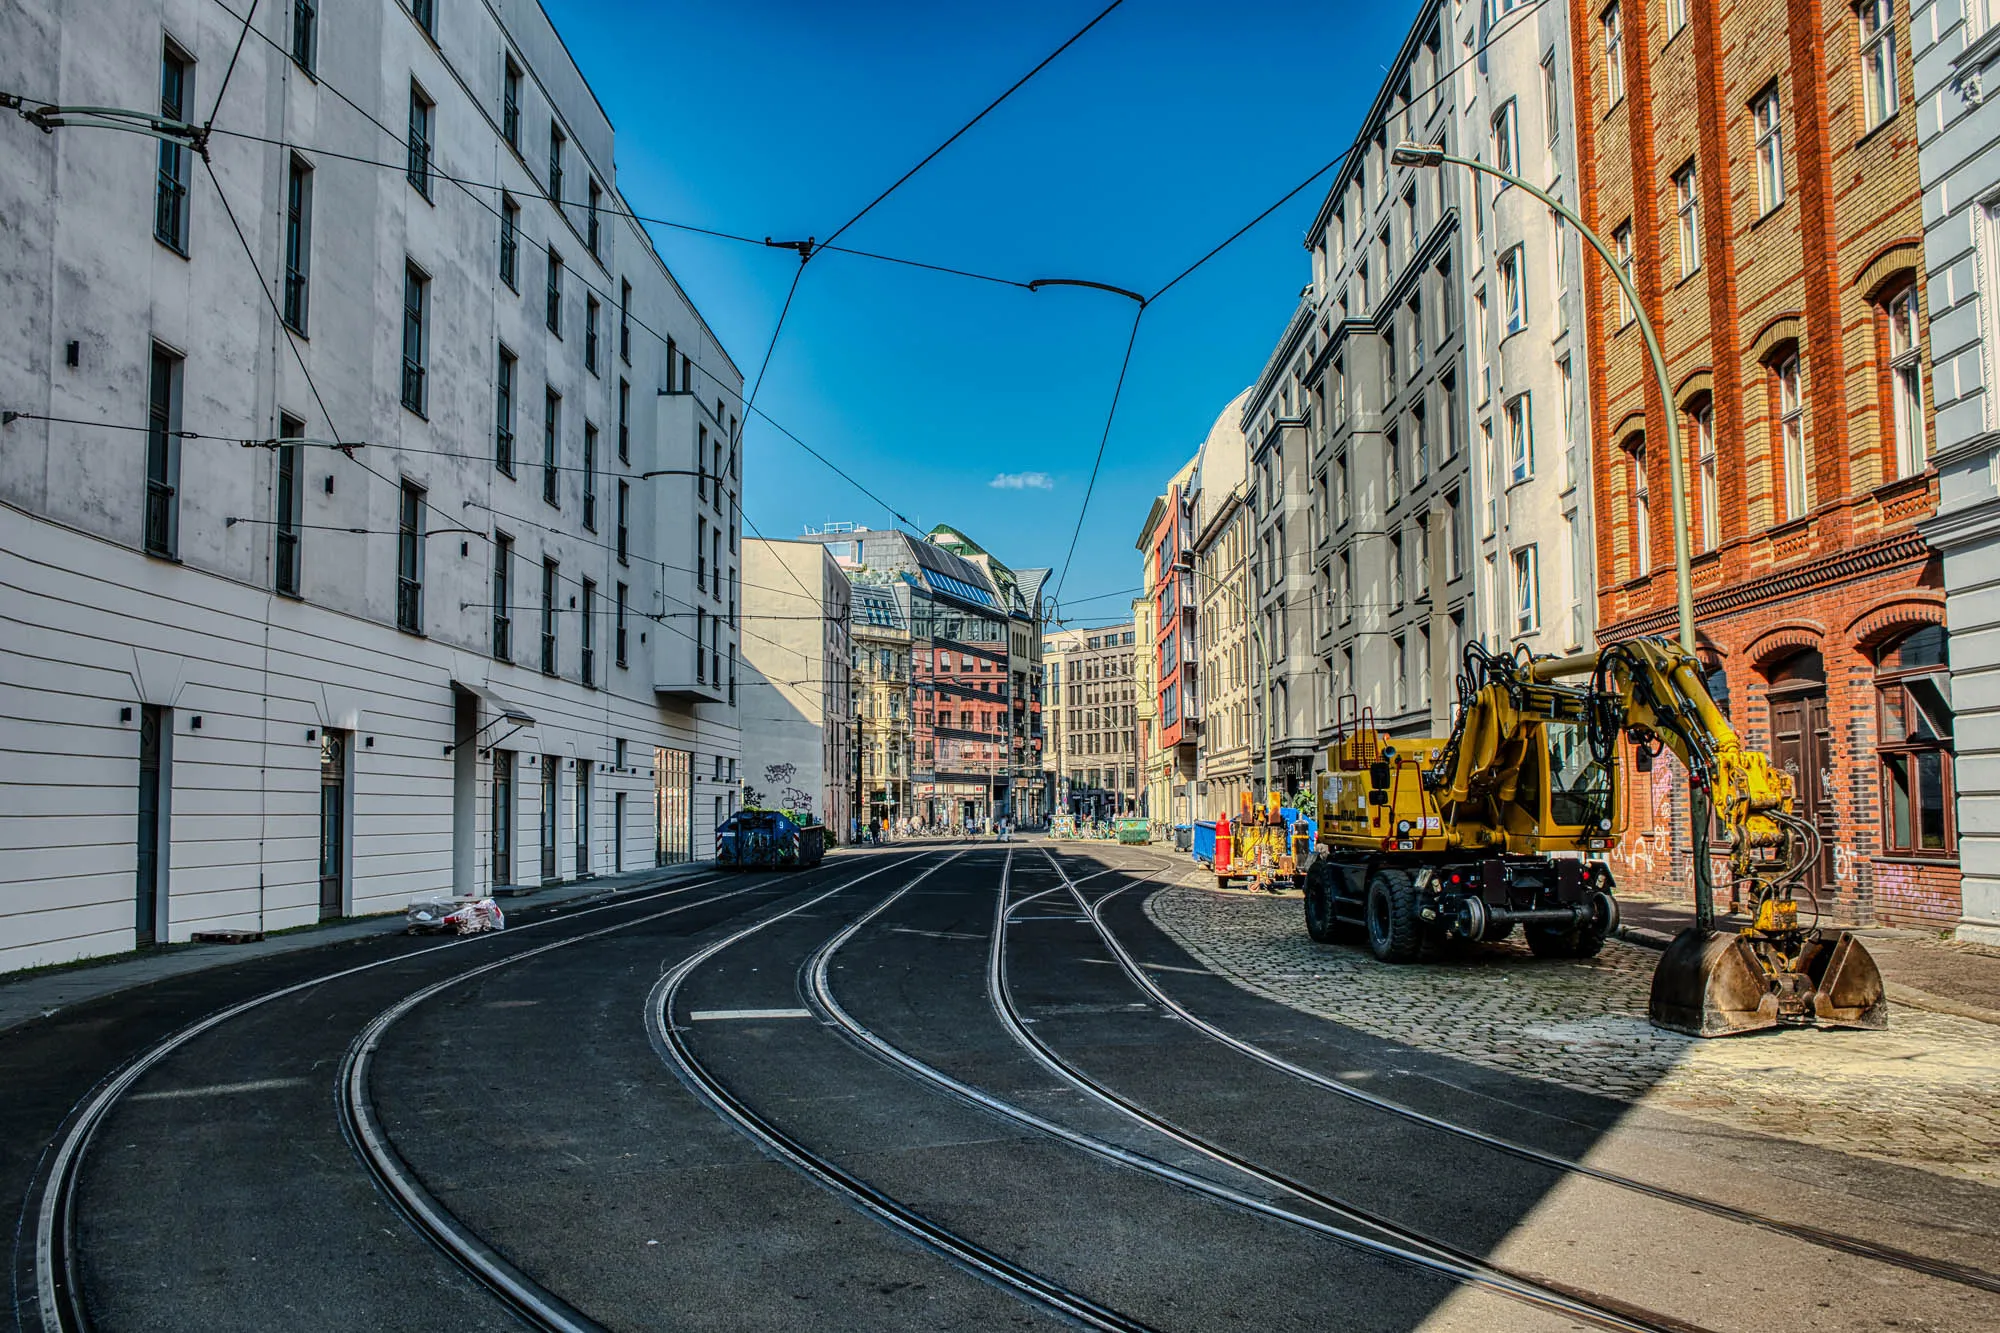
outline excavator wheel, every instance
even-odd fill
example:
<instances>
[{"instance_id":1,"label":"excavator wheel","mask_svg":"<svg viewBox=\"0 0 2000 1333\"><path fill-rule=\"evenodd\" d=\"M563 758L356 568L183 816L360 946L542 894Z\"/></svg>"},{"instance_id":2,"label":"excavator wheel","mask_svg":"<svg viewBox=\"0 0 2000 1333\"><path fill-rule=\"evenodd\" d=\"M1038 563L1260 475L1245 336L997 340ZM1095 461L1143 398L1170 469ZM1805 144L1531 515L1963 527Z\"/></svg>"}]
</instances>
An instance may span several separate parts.
<instances>
[{"instance_id":1,"label":"excavator wheel","mask_svg":"<svg viewBox=\"0 0 2000 1333\"><path fill-rule=\"evenodd\" d=\"M1317 943L1328 944L1340 942L1345 931L1336 914L1336 901L1339 887L1337 871L1328 860L1321 858L1312 862L1304 877L1304 903L1306 926L1309 936Z\"/></svg>"},{"instance_id":2,"label":"excavator wheel","mask_svg":"<svg viewBox=\"0 0 2000 1333\"><path fill-rule=\"evenodd\" d=\"M1370 949L1378 960L1391 963L1415 962L1424 952L1426 927L1419 914L1418 895L1412 875L1406 871L1386 867L1375 870L1368 882L1365 895L1365 919Z\"/></svg>"}]
</instances>

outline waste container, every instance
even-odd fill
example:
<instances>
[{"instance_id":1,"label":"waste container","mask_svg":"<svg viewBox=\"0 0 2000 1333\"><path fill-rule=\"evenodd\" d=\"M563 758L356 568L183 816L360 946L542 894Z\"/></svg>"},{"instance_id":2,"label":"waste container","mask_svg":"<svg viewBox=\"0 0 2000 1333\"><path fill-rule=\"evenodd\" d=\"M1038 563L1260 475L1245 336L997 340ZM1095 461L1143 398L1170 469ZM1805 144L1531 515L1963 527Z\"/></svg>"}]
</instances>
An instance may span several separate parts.
<instances>
[{"instance_id":1,"label":"waste container","mask_svg":"<svg viewBox=\"0 0 2000 1333\"><path fill-rule=\"evenodd\" d=\"M1149 822L1143 817L1125 817L1113 821L1117 839L1122 845L1145 845L1149 840Z\"/></svg>"},{"instance_id":2,"label":"waste container","mask_svg":"<svg viewBox=\"0 0 2000 1333\"><path fill-rule=\"evenodd\" d=\"M1173 843L1176 849L1182 851L1191 851L1193 846L1193 827L1187 823L1173 825Z\"/></svg>"},{"instance_id":3,"label":"waste container","mask_svg":"<svg viewBox=\"0 0 2000 1333\"><path fill-rule=\"evenodd\" d=\"M1195 860L1201 863L1212 867L1215 861L1217 828L1215 821L1197 821L1193 827L1192 853Z\"/></svg>"}]
</instances>

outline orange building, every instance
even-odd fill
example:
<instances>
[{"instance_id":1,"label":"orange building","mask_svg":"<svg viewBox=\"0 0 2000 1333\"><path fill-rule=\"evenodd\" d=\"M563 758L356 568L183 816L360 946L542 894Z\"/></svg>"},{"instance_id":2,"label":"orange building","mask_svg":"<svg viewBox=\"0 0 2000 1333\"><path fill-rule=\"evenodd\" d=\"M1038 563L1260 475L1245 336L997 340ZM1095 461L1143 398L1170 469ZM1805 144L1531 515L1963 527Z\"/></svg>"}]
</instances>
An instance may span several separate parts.
<instances>
[{"instance_id":1,"label":"orange building","mask_svg":"<svg viewBox=\"0 0 2000 1333\"><path fill-rule=\"evenodd\" d=\"M1923 238L1906 6L1886 0L1618 0L1574 13L1571 25L1581 208L1631 271L1665 348L1673 399L1663 403L1635 320L1602 264L1587 266L1588 380L1598 456L1594 470L1599 640L1675 632L1674 531L1664 413L1677 413L1687 457L1690 542L1700 655L1740 732L1794 774L1801 805L1826 839L1812 886L1829 908L1852 919L1949 925L1959 914L1948 692L1937 685L1946 657L1940 565L1915 528L1937 508L1929 429ZM1684 774L1673 764L1632 779L1631 829L1619 860L1625 887L1684 896L1691 893Z\"/></svg>"}]
</instances>

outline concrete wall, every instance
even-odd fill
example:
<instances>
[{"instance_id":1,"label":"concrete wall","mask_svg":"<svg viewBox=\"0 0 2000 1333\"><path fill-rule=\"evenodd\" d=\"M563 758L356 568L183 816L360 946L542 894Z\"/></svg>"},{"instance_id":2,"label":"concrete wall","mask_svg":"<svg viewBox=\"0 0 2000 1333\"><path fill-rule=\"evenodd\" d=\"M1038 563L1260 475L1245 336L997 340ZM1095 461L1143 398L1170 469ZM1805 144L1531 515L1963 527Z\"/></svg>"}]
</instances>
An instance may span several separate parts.
<instances>
[{"instance_id":1,"label":"concrete wall","mask_svg":"<svg viewBox=\"0 0 2000 1333\"><path fill-rule=\"evenodd\" d=\"M2000 136L2000 24L1980 29L1965 0L1917 0L1910 13L1920 175L1923 190L1931 371L1940 511L1924 532L1943 551L1956 731L1957 820L1962 877L1959 937L2000 944L2000 577L2000 412L1992 395L2000 327Z\"/></svg>"},{"instance_id":2,"label":"concrete wall","mask_svg":"<svg viewBox=\"0 0 2000 1333\"><path fill-rule=\"evenodd\" d=\"M138 707L174 710L163 939L217 926L283 928L318 915L318 731L351 732L348 859L340 911L388 911L418 893L491 888L491 744L516 754L513 880L540 881L540 755L562 764L555 876L651 863L654 749L689 751L700 789L737 756L735 712L721 688L693 689L666 649L677 643L691 665L694 607L726 610L733 577L694 588L694 479L640 480L645 469L692 466L698 420L733 446L741 377L636 226L616 217L610 129L537 5L442 6L435 42L392 0L322 10L314 79L288 59L292 6L261 7L214 123L213 174L191 161L186 255L153 239L156 142L103 129L0 132L0 272L13 318L0 322L0 404L30 415L0 427L0 520L8 526L0 598L0 750L11 759L0 818L0 970L117 950L134 943ZM157 107L164 42L195 60L190 106L206 119L240 31L225 11L191 0L0 10L0 83L65 103ZM179 428L215 438L180 439L175 558L143 554L148 383L155 342L183 357ZM351 452L302 447L301 596L275 594L276 453L237 442L276 437L282 413L301 420L308 440L363 442ZM284 333L265 293L282 275L288 166L295 156L313 169L308 320L303 335ZM405 480L425 488L420 633L397 630L399 494ZM424 412L401 404L403 275L412 262L430 277ZM605 189L598 257L590 255L584 206L555 207L541 190L551 118L570 138L564 194L581 202L593 176ZM402 172L412 81L436 104L429 197ZM455 680L535 716L535 727L512 732L491 699L476 706L477 762L454 753ZM516 355L513 475L495 465L499 345ZM741 467L729 457L705 504L732 570ZM495 657L494 535L513 538L510 653ZM525 70L520 156L499 135L502 51ZM518 284L501 282L496 184L521 207ZM543 500L542 405L546 388L562 394L555 504ZM542 561L556 560L556 673L541 672ZM545 327L544 254L552 243L565 258L561 337ZM592 764L587 866L575 860L575 775ZM583 675L583 579L594 582L591 673ZM600 303L596 370L585 365L585 308ZM707 800L694 798L693 849L711 846ZM616 552L619 481L630 487L625 558ZM618 661L616 592L626 588L626 653ZM614 855L611 812L624 792L626 837ZM632 283L629 341L620 348L622 283ZM626 385L626 458L619 457L619 384ZM592 468L584 468L585 423L597 428Z\"/></svg>"}]
</instances>

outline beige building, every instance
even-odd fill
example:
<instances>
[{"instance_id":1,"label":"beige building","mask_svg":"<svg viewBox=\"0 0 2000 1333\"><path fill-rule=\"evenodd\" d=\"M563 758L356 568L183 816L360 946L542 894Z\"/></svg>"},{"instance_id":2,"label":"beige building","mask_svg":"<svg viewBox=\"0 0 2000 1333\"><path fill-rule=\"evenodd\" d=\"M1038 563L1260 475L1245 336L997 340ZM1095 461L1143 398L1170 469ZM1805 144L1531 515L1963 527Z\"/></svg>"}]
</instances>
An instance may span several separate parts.
<instances>
[{"instance_id":1,"label":"beige building","mask_svg":"<svg viewBox=\"0 0 2000 1333\"><path fill-rule=\"evenodd\" d=\"M1108 818L1137 811L1140 792L1136 703L1136 659L1139 655L1136 627L1130 623L1105 627L1066 629L1042 636L1042 663L1047 684L1046 723L1052 751L1056 809L1085 817Z\"/></svg>"},{"instance_id":2,"label":"beige building","mask_svg":"<svg viewBox=\"0 0 2000 1333\"><path fill-rule=\"evenodd\" d=\"M1249 389L1223 408L1202 447L1190 482L1192 510L1190 551L1195 573L1201 726L1197 754L1196 806L1199 818L1212 818L1218 811L1238 809L1240 794L1252 791L1254 756L1251 744L1253 655L1249 629L1248 598L1252 521L1246 500L1247 448L1240 422Z\"/></svg>"},{"instance_id":3,"label":"beige building","mask_svg":"<svg viewBox=\"0 0 2000 1333\"><path fill-rule=\"evenodd\" d=\"M810 811L841 839L850 838L855 780L853 734L851 591L848 579L823 543L746 538L742 544L744 591L742 638L746 677L740 698L743 735L743 803Z\"/></svg>"},{"instance_id":4,"label":"beige building","mask_svg":"<svg viewBox=\"0 0 2000 1333\"><path fill-rule=\"evenodd\" d=\"M907 614L890 587L857 583L852 590L853 689L856 709L856 742L862 763L860 818L893 829L900 819L912 816L910 781L915 754L915 734L911 692L912 642Z\"/></svg>"},{"instance_id":5,"label":"beige building","mask_svg":"<svg viewBox=\"0 0 2000 1333\"><path fill-rule=\"evenodd\" d=\"M1167 819L1173 782L1174 755L1160 746L1157 658L1151 647L1157 635L1157 620L1151 596L1135 599L1132 604L1135 642L1140 648L1134 658L1135 721L1138 758L1142 781L1140 813L1150 817L1157 824Z\"/></svg>"}]
</instances>

